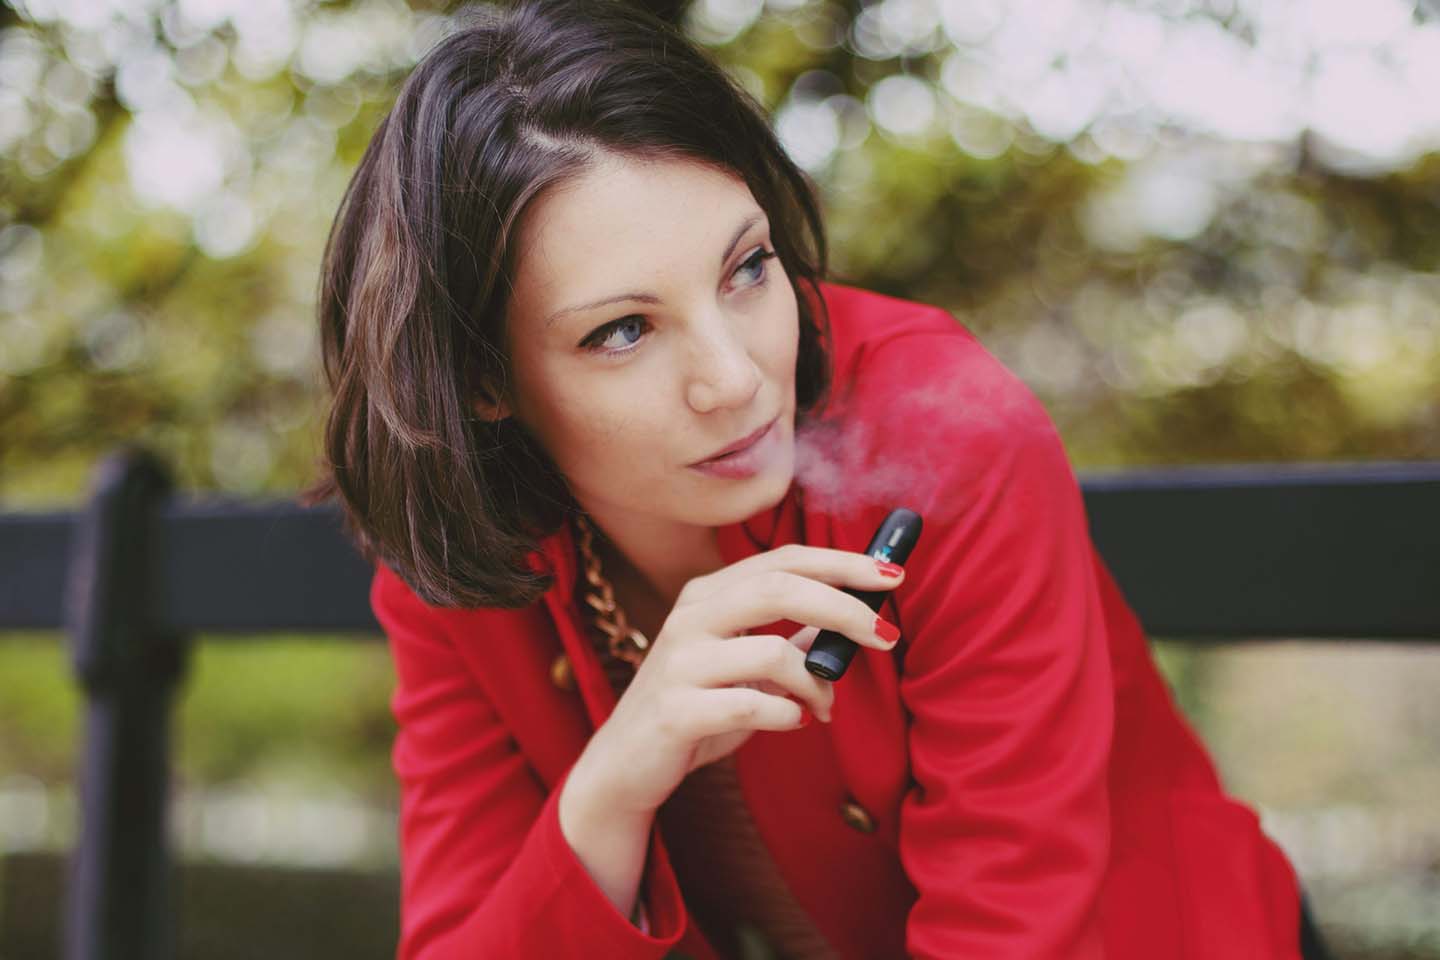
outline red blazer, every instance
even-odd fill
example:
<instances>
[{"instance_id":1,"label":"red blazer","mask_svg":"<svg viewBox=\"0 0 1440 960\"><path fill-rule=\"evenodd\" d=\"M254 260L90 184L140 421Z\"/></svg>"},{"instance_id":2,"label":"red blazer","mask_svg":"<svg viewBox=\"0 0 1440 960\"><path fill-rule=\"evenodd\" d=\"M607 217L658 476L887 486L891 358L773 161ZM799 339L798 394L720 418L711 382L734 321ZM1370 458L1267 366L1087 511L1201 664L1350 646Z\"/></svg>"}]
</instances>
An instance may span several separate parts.
<instances>
[{"instance_id":1,"label":"red blazer","mask_svg":"<svg viewBox=\"0 0 1440 960\"><path fill-rule=\"evenodd\" d=\"M944 310L831 284L822 289L831 317L836 387L861 425L849 441L839 487L794 485L779 506L718 531L726 563L791 541L861 551L890 506L909 505L924 517L924 533L881 612L902 630L901 644L890 653L861 648L836 689L832 723L753 735L735 754L741 785L762 836L800 903L844 958L1162 958L1298 960L1298 891L1294 870L1249 809L1227 797L1201 744L1181 717L1151 659L1145 635L1091 544L1083 504L1059 436L1037 399ZM424 604L388 568L377 568L371 600L397 664L395 769L402 785L402 958L585 958L717 957L687 914L658 827L652 832L641 893L652 927L644 934L612 906L565 842L557 817L558 792L573 762L616 702L585 632L586 619L571 592L578 558L566 529L531 556L557 572L555 587L530 609L439 609ZM848 506L835 498L861 489L881 501ZM577 690L551 672L561 656L568 658Z\"/></svg>"}]
</instances>

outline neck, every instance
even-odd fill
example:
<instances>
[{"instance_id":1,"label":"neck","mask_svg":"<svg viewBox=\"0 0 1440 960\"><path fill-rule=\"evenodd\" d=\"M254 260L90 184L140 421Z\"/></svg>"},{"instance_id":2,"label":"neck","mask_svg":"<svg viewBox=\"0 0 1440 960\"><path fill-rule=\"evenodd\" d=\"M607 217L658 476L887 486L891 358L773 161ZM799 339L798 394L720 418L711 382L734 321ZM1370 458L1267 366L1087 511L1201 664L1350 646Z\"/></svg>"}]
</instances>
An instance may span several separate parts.
<instances>
[{"instance_id":1,"label":"neck","mask_svg":"<svg viewBox=\"0 0 1440 960\"><path fill-rule=\"evenodd\" d=\"M702 526L663 526L645 523L622 525L591 515L591 524L596 530L593 547L607 577L622 595L631 595L633 603L639 602L668 611L672 607L681 590L690 579L710 573L724 565L713 528Z\"/></svg>"}]
</instances>

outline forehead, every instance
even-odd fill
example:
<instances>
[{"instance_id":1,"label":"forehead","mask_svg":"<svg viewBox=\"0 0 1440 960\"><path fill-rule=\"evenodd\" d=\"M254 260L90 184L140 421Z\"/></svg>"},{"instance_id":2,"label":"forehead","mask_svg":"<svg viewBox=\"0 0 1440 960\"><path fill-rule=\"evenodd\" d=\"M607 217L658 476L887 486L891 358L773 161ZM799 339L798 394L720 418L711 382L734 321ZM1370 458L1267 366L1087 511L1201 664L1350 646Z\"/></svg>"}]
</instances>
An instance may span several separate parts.
<instances>
[{"instance_id":1,"label":"forehead","mask_svg":"<svg viewBox=\"0 0 1440 960\"><path fill-rule=\"evenodd\" d=\"M744 216L762 211L741 177L697 162L678 160L644 161L607 155L584 173L539 195L527 210L517 239L516 297L538 302L575 293L603 295L628 281L642 282L668 270L714 266L713 260Z\"/></svg>"}]
</instances>

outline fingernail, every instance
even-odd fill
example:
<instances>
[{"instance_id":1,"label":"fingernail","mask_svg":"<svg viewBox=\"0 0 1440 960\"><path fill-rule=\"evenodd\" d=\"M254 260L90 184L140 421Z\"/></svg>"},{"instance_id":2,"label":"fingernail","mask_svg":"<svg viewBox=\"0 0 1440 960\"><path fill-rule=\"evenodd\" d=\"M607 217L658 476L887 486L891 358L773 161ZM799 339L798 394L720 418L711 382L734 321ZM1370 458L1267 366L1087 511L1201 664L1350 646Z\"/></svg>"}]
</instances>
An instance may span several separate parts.
<instances>
[{"instance_id":1,"label":"fingernail","mask_svg":"<svg viewBox=\"0 0 1440 960\"><path fill-rule=\"evenodd\" d=\"M889 577L899 577L903 573L903 569L900 565L890 562L876 559L875 563L878 570L882 575Z\"/></svg>"},{"instance_id":2,"label":"fingernail","mask_svg":"<svg viewBox=\"0 0 1440 960\"><path fill-rule=\"evenodd\" d=\"M898 628L881 617L877 616L874 625L874 632L882 639L892 646L897 642L900 635L900 632Z\"/></svg>"}]
</instances>

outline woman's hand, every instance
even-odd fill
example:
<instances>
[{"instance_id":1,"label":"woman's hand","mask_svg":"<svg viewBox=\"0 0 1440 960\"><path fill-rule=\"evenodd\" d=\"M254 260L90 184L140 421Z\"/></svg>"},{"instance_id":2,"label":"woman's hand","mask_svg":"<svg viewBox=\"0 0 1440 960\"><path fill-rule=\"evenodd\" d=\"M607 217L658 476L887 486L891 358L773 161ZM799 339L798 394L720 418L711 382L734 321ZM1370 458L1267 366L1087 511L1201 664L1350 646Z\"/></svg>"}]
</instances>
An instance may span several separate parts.
<instances>
[{"instance_id":1,"label":"woman's hand","mask_svg":"<svg viewBox=\"0 0 1440 960\"><path fill-rule=\"evenodd\" d=\"M651 815L691 770L730 754L757 730L790 730L802 725L803 704L828 723L834 695L833 684L810 673L804 666L805 653L821 629L834 630L867 647L885 651L895 646L875 633L876 615L863 601L840 590L841 586L870 591L894 588L904 578L884 575L868 554L791 543L742 560L686 583L643 661L606 722L596 731L576 764L576 772L616 815L641 817ZM742 635L747 628L784 619L810 625L789 638L776 635Z\"/></svg>"}]
</instances>

